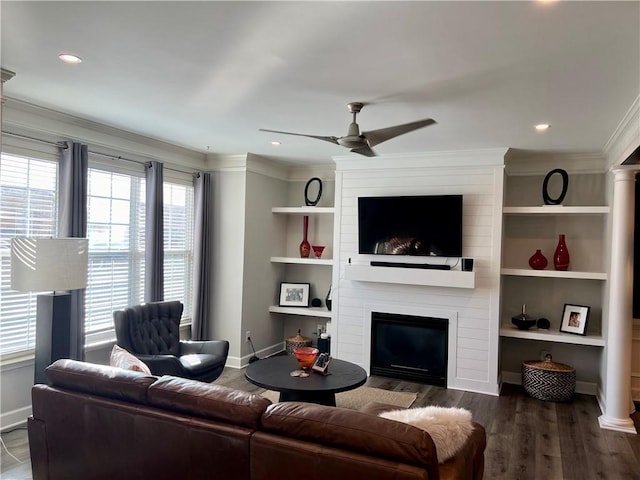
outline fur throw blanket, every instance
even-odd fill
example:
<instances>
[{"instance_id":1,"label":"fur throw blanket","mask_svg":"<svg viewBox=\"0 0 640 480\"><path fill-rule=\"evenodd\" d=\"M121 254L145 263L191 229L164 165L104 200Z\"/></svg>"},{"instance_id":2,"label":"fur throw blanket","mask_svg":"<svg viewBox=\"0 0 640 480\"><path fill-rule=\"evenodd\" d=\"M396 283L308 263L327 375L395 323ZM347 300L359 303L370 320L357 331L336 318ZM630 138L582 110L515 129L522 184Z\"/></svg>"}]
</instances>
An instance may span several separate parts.
<instances>
[{"instance_id":1,"label":"fur throw blanket","mask_svg":"<svg viewBox=\"0 0 640 480\"><path fill-rule=\"evenodd\" d=\"M435 444L439 463L443 463L457 453L462 447L473 430L472 415L468 410L461 408L449 408L433 406L426 407L389 411L378 415L381 417L409 424L422 429L429 433Z\"/></svg>"}]
</instances>

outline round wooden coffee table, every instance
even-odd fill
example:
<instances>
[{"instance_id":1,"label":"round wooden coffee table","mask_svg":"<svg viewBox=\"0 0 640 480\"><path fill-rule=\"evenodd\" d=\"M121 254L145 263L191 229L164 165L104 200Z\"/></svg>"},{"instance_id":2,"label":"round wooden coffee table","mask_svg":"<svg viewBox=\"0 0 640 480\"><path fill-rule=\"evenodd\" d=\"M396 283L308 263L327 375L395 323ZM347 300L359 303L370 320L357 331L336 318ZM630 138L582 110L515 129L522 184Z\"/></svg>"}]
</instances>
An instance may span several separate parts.
<instances>
[{"instance_id":1,"label":"round wooden coffee table","mask_svg":"<svg viewBox=\"0 0 640 480\"><path fill-rule=\"evenodd\" d=\"M352 390L366 383L367 375L364 369L355 364L337 359L332 359L328 368L329 375L324 375L310 371L309 377L294 377L289 374L293 371L300 369L297 360L292 356L277 356L257 361L249 365L245 372L246 379L253 384L266 389L280 392L279 401L298 401L335 406L335 393Z\"/></svg>"}]
</instances>

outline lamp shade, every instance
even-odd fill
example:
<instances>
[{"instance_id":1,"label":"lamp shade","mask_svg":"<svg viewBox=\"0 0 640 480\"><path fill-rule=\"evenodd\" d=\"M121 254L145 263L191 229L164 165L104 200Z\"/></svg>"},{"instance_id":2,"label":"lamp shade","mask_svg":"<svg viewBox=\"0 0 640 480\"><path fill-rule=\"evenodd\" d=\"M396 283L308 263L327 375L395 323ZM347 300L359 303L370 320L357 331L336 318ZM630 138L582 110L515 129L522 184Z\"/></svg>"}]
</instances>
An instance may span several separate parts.
<instances>
[{"instance_id":1,"label":"lamp shade","mask_svg":"<svg viewBox=\"0 0 640 480\"><path fill-rule=\"evenodd\" d=\"M34 292L60 290L72 290L86 287L87 283L88 248L88 240L84 238L14 238L11 242L11 288L20 291L29 291Z\"/></svg>"}]
</instances>

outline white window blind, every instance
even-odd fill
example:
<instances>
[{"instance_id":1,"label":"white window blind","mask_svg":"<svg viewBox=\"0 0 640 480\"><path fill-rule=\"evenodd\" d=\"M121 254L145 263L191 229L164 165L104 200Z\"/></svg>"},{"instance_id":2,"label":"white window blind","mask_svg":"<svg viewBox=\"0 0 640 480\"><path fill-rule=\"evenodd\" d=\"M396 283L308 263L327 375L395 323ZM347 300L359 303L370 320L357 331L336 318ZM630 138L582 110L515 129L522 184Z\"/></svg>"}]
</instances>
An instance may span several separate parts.
<instances>
[{"instance_id":1,"label":"white window blind","mask_svg":"<svg viewBox=\"0 0 640 480\"><path fill-rule=\"evenodd\" d=\"M183 320L192 319L192 272L194 201L193 187L179 184L165 182L163 186L164 206L164 296L165 300L180 300L184 305Z\"/></svg>"},{"instance_id":2,"label":"white window blind","mask_svg":"<svg viewBox=\"0 0 640 480\"><path fill-rule=\"evenodd\" d=\"M56 192L57 174L57 162L41 160L3 153L1 157L0 174L0 259L1 263L0 276L0 354L5 354L32 349L35 344L36 294L11 290L10 282L10 239L16 237L52 237L56 236L57 200Z\"/></svg>"},{"instance_id":3,"label":"white window blind","mask_svg":"<svg viewBox=\"0 0 640 480\"><path fill-rule=\"evenodd\" d=\"M87 227L89 242L89 258L88 285L85 299L85 330L87 334L113 329L113 312L142 302L144 289L144 178L90 168L88 176L88 220Z\"/></svg>"}]
</instances>

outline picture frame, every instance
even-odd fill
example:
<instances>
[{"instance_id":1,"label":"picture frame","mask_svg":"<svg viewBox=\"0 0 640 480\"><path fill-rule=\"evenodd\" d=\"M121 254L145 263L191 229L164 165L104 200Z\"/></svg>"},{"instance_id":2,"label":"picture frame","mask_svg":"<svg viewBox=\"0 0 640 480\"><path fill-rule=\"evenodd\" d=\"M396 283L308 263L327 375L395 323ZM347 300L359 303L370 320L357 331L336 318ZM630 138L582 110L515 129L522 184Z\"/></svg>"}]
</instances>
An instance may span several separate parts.
<instances>
[{"instance_id":1,"label":"picture frame","mask_svg":"<svg viewBox=\"0 0 640 480\"><path fill-rule=\"evenodd\" d=\"M560 331L562 332L586 336L588 319L589 319L590 307L582 305L565 304L563 309L562 320L560 326Z\"/></svg>"},{"instance_id":2,"label":"picture frame","mask_svg":"<svg viewBox=\"0 0 640 480\"><path fill-rule=\"evenodd\" d=\"M280 289L279 306L284 307L309 307L309 301L310 283L286 283L284 282L280 284Z\"/></svg>"}]
</instances>

